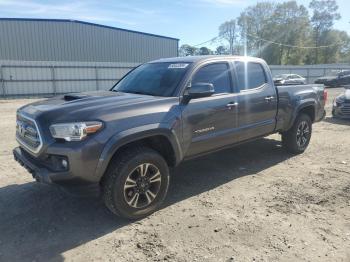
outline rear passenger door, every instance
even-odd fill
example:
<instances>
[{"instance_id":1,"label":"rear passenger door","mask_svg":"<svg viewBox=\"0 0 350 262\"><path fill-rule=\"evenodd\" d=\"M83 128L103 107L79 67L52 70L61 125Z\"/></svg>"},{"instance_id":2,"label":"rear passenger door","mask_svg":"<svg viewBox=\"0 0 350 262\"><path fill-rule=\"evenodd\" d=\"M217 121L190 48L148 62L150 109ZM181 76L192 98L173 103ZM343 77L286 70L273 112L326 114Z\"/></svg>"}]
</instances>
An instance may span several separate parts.
<instances>
[{"instance_id":1,"label":"rear passenger door","mask_svg":"<svg viewBox=\"0 0 350 262\"><path fill-rule=\"evenodd\" d=\"M236 100L236 94L233 93L231 67L228 62L212 62L201 66L193 73L190 81L191 85L198 83L209 83L213 84L215 90L215 94L209 97L193 99L186 105L184 105L183 114L183 131L184 145L190 145L187 149L186 157L197 155L235 142L236 137L231 134L237 125L237 119L235 106Z\"/></svg>"},{"instance_id":2,"label":"rear passenger door","mask_svg":"<svg viewBox=\"0 0 350 262\"><path fill-rule=\"evenodd\" d=\"M276 90L271 80L269 79L264 67L259 63L255 62L235 61L234 64L236 75L237 84L239 88L238 103L237 110L238 108L238 118L239 140L243 141L248 139L266 135L273 132L275 128L277 107L277 99Z\"/></svg>"}]
</instances>

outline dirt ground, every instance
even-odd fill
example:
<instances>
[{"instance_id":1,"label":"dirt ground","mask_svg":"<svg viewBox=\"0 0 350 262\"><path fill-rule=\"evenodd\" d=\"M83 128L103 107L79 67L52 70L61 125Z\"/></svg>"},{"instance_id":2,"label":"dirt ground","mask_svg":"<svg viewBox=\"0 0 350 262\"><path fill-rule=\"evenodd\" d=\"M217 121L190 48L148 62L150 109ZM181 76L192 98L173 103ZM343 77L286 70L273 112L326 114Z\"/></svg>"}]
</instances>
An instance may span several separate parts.
<instances>
[{"instance_id":1,"label":"dirt ground","mask_svg":"<svg viewBox=\"0 0 350 262\"><path fill-rule=\"evenodd\" d=\"M304 154L297 156L288 155L281 147L279 135L275 135L244 145L184 163L173 171L170 189L164 208L147 218L136 222L131 222L114 217L97 198L85 198L73 196L55 187L35 183L29 174L13 160L12 149L17 145L14 138L15 126L15 109L32 100L12 100L0 101L0 127L2 138L0 142L0 261L201 261L350 261L350 122L336 121L329 117L331 102L342 89L329 89L328 116L323 122L315 124L311 144Z\"/></svg>"}]
</instances>

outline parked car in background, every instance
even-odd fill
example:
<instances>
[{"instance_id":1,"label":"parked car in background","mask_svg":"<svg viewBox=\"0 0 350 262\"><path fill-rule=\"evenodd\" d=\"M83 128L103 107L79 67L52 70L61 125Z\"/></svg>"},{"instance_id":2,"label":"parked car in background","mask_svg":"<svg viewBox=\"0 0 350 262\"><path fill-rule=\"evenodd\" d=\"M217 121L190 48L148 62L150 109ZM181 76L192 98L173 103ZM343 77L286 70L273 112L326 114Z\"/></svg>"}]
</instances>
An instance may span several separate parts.
<instances>
[{"instance_id":1,"label":"parked car in background","mask_svg":"<svg viewBox=\"0 0 350 262\"><path fill-rule=\"evenodd\" d=\"M332 87L338 87L348 85L350 85L350 70L344 70L340 71L333 71L333 73L328 76L321 77L315 80L315 84L324 84L325 86Z\"/></svg>"},{"instance_id":2,"label":"parked car in background","mask_svg":"<svg viewBox=\"0 0 350 262\"><path fill-rule=\"evenodd\" d=\"M299 75L295 74L279 74L281 75L276 75L273 79L275 85L302 85L307 83L305 82L307 82L305 78Z\"/></svg>"},{"instance_id":3,"label":"parked car in background","mask_svg":"<svg viewBox=\"0 0 350 262\"><path fill-rule=\"evenodd\" d=\"M345 118L350 119L350 89L346 89L344 93L341 94L334 99L332 113L333 117L341 118Z\"/></svg>"},{"instance_id":4,"label":"parked car in background","mask_svg":"<svg viewBox=\"0 0 350 262\"><path fill-rule=\"evenodd\" d=\"M339 78L338 81L338 85L346 88L350 88L350 74L346 75L345 75Z\"/></svg>"}]
</instances>

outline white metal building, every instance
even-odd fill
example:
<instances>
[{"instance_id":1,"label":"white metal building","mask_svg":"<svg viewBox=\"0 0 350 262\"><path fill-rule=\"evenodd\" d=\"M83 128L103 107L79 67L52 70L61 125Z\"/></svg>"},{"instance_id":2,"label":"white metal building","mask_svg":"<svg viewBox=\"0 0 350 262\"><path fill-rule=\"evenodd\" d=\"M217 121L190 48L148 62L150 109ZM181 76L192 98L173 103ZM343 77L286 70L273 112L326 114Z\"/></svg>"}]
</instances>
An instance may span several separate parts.
<instances>
[{"instance_id":1,"label":"white metal building","mask_svg":"<svg viewBox=\"0 0 350 262\"><path fill-rule=\"evenodd\" d=\"M129 70L141 63L165 57L173 57L178 55L178 39L174 38L139 32L107 26L73 20L0 18L0 96L7 97L23 95L49 95L61 93L103 89L108 89Z\"/></svg>"}]
</instances>

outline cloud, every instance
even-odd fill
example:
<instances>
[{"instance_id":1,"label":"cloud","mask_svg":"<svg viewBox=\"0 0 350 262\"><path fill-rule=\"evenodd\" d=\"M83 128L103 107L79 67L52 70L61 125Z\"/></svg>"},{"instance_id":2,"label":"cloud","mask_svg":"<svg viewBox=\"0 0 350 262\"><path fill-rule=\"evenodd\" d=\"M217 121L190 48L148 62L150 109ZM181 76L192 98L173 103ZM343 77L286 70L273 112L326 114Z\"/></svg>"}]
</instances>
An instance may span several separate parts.
<instances>
[{"instance_id":1,"label":"cloud","mask_svg":"<svg viewBox=\"0 0 350 262\"><path fill-rule=\"evenodd\" d=\"M218 8L237 7L237 6L241 8L247 5L252 1L250 0L193 0L189 1L185 0L177 0L172 2L175 4L180 5L184 7L189 7L189 6L193 7L202 8Z\"/></svg>"},{"instance_id":2,"label":"cloud","mask_svg":"<svg viewBox=\"0 0 350 262\"><path fill-rule=\"evenodd\" d=\"M219 6L225 6L240 5L245 2L247 1L241 0L199 0L199 1Z\"/></svg>"},{"instance_id":3,"label":"cloud","mask_svg":"<svg viewBox=\"0 0 350 262\"><path fill-rule=\"evenodd\" d=\"M4 16L4 14L8 14L12 17L50 18L61 18L81 20L93 22L108 22L129 25L135 25L137 20L154 15L155 11L151 10L136 8L125 5L122 3L116 3L113 1L105 1L101 8L101 2L97 0L80 0L72 2L68 1L58 1L53 2L49 1L41 2L37 0L19 1L21 0L0 0L0 16Z\"/></svg>"},{"instance_id":4,"label":"cloud","mask_svg":"<svg viewBox=\"0 0 350 262\"><path fill-rule=\"evenodd\" d=\"M43 4L38 2L28 1L18 1L2 0L1 2L0 0L0 5L3 9L2 11L6 10L10 10L15 13L27 14L45 14L49 15L53 13L64 12L69 12L81 8L81 4L80 2L60 4Z\"/></svg>"}]
</instances>

